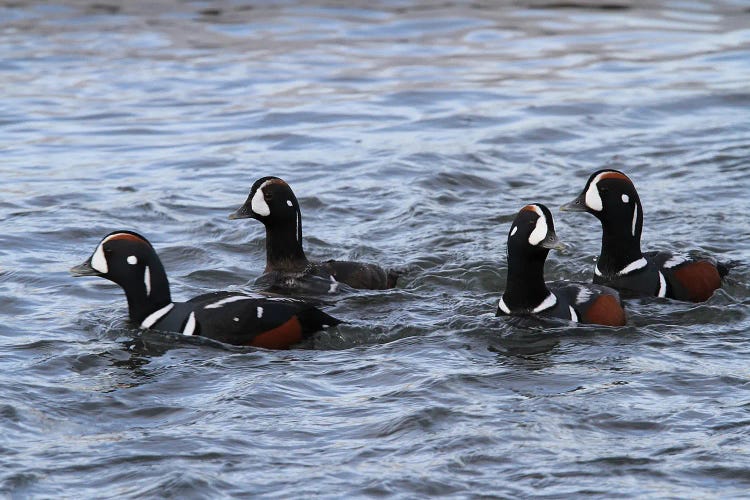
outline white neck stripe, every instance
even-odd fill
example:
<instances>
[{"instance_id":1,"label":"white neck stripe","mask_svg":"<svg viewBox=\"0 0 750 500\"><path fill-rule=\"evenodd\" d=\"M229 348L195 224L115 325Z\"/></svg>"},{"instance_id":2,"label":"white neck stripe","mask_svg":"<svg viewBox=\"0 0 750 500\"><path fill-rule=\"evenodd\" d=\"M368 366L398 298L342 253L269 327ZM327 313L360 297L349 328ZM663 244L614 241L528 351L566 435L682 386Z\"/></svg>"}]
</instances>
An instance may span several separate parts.
<instances>
[{"instance_id":1,"label":"white neck stripe","mask_svg":"<svg viewBox=\"0 0 750 500\"><path fill-rule=\"evenodd\" d=\"M510 309L509 308L505 303L503 299L503 297L502 296L498 304L499 309L506 314L510 315L511 313Z\"/></svg>"},{"instance_id":2,"label":"white neck stripe","mask_svg":"<svg viewBox=\"0 0 750 500\"><path fill-rule=\"evenodd\" d=\"M642 268L647 266L647 261L643 257L633 262L632 262L626 266L620 271L616 274L619 276L625 275L636 270L642 269Z\"/></svg>"},{"instance_id":3,"label":"white neck stripe","mask_svg":"<svg viewBox=\"0 0 750 500\"><path fill-rule=\"evenodd\" d=\"M147 297L150 296L151 290L151 277L150 270L149 266L145 266L144 277L144 281Z\"/></svg>"},{"instance_id":4,"label":"white neck stripe","mask_svg":"<svg viewBox=\"0 0 750 500\"><path fill-rule=\"evenodd\" d=\"M549 294L537 307L532 310L532 313L538 313L555 306L557 302L556 296L550 292Z\"/></svg>"},{"instance_id":5,"label":"white neck stripe","mask_svg":"<svg viewBox=\"0 0 750 500\"><path fill-rule=\"evenodd\" d=\"M170 303L147 316L142 322L140 326L142 328L149 328L161 319L174 307L174 303Z\"/></svg>"}]
</instances>

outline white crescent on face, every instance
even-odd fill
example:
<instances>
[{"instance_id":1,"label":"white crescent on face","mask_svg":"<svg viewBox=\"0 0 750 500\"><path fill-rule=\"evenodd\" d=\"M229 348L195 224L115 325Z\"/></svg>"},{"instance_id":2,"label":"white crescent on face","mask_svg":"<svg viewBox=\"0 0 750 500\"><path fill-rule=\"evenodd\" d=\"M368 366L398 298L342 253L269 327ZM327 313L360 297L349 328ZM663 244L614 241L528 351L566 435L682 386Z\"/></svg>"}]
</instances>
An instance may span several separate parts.
<instances>
[{"instance_id":1,"label":"white crescent on face","mask_svg":"<svg viewBox=\"0 0 750 500\"><path fill-rule=\"evenodd\" d=\"M263 189L272 181L267 181L262 184L259 187L256 191L251 201L251 209L257 214L261 216L266 216L270 215L270 208L266 202L264 198Z\"/></svg>"},{"instance_id":2,"label":"white crescent on face","mask_svg":"<svg viewBox=\"0 0 750 500\"><path fill-rule=\"evenodd\" d=\"M102 240L93 255L91 259L91 267L97 271L103 274L108 274L108 264L105 256L103 247L105 243L114 238L121 235L123 233L117 233L109 236ZM127 261L130 263L130 260Z\"/></svg>"},{"instance_id":3,"label":"white crescent on face","mask_svg":"<svg viewBox=\"0 0 750 500\"><path fill-rule=\"evenodd\" d=\"M585 195L585 202L587 207L595 211L603 211L603 204L599 192L598 187L598 183L602 176L608 172L603 172L596 176L589 185Z\"/></svg>"},{"instance_id":4,"label":"white crescent on face","mask_svg":"<svg viewBox=\"0 0 750 500\"><path fill-rule=\"evenodd\" d=\"M108 265L104 253L103 248L104 240L97 248L91 259L91 267L97 271L103 274L108 274Z\"/></svg>"},{"instance_id":5,"label":"white crescent on face","mask_svg":"<svg viewBox=\"0 0 750 500\"><path fill-rule=\"evenodd\" d=\"M539 207L533 204L532 206L535 212L539 216L536 222L535 228L529 236L528 242L532 245L536 246L546 238L548 232L548 228L545 215Z\"/></svg>"}]
</instances>

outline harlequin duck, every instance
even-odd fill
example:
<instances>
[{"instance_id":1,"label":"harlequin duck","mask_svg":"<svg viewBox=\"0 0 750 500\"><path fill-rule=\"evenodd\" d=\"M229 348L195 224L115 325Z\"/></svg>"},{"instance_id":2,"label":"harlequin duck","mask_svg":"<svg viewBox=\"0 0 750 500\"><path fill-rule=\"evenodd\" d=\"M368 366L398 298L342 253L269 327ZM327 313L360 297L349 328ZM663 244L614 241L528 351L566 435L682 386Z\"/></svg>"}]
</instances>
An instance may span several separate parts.
<instances>
[{"instance_id":1,"label":"harlequin duck","mask_svg":"<svg viewBox=\"0 0 750 500\"><path fill-rule=\"evenodd\" d=\"M510 229L507 245L508 272L506 288L499 302L496 315L525 315L534 314L545 317L553 317L575 322L599 324L609 326L623 326L626 321L626 316L621 304L619 294L613 289L605 286L564 281L544 282L544 264L550 249L563 247L555 233L552 216L547 207L541 204L533 204L523 207L517 215Z\"/></svg>"},{"instance_id":2,"label":"harlequin duck","mask_svg":"<svg viewBox=\"0 0 750 500\"><path fill-rule=\"evenodd\" d=\"M643 221L643 211L638 194L631 180L623 173L617 170L605 169L593 173L589 178L581 194L574 200L562 206L560 210L587 212L599 219L603 230L601 252L594 270L594 283L604 284L633 295L657 296L696 302L706 301L721 285L721 278L728 273L728 267L710 258L692 258L665 251L655 251L642 253L640 244Z\"/></svg>"},{"instance_id":3,"label":"harlequin duck","mask_svg":"<svg viewBox=\"0 0 750 500\"><path fill-rule=\"evenodd\" d=\"M264 224L266 231L266 263L265 274L259 281L284 288L317 288L322 283L326 292L336 292L340 283L359 289L384 289L393 288L400 273L393 270L386 271L374 264L346 261L329 260L322 262L312 262L307 259L303 249L302 240L301 215L299 204L290 186L283 179L268 176L258 179L252 186L246 202L234 213L229 216L230 219L254 218Z\"/></svg>"},{"instance_id":4,"label":"harlequin duck","mask_svg":"<svg viewBox=\"0 0 750 500\"><path fill-rule=\"evenodd\" d=\"M82 264L70 269L72 276L99 276L119 284L126 293L130 319L140 327L206 337L230 344L279 349L286 349L324 327L336 325L339 321L303 301L283 298L255 297L233 292L218 292L201 295L186 302L172 302L166 271L151 244L141 235L128 231L116 231L103 238L90 258Z\"/></svg>"}]
</instances>

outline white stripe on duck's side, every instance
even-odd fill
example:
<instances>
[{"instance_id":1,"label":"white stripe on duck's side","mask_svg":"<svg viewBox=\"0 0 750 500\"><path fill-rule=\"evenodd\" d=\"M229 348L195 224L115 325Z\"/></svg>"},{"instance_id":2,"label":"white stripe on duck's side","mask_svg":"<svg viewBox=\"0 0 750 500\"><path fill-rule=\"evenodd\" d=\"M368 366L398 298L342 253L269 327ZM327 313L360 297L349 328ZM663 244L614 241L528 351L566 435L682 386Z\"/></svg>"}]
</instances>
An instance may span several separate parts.
<instances>
[{"instance_id":1,"label":"white stripe on duck's side","mask_svg":"<svg viewBox=\"0 0 750 500\"><path fill-rule=\"evenodd\" d=\"M205 306L204 309L214 309L222 307L225 304L234 302L242 300L248 300L253 298L253 297L242 295L237 295L235 296L231 296Z\"/></svg>"},{"instance_id":2,"label":"white stripe on duck's side","mask_svg":"<svg viewBox=\"0 0 750 500\"><path fill-rule=\"evenodd\" d=\"M147 316L142 322L140 326L142 328L149 328L161 319L175 306L172 302Z\"/></svg>"},{"instance_id":3,"label":"white stripe on duck's side","mask_svg":"<svg viewBox=\"0 0 750 500\"><path fill-rule=\"evenodd\" d=\"M580 287L578 291L575 302L577 304L582 304L586 302L590 299L592 294L590 290L584 287Z\"/></svg>"},{"instance_id":4,"label":"white stripe on duck's side","mask_svg":"<svg viewBox=\"0 0 750 500\"><path fill-rule=\"evenodd\" d=\"M569 310L571 317L571 321L577 323L578 321L578 317L575 311L572 306L569 306Z\"/></svg>"},{"instance_id":5,"label":"white stripe on duck's side","mask_svg":"<svg viewBox=\"0 0 750 500\"><path fill-rule=\"evenodd\" d=\"M196 325L195 313L191 312L187 320L184 328L182 332L185 335L189 336L193 335L195 331Z\"/></svg>"},{"instance_id":6,"label":"white stripe on duck's side","mask_svg":"<svg viewBox=\"0 0 750 500\"><path fill-rule=\"evenodd\" d=\"M677 266L681 264L687 260L684 256L677 255L673 255L670 259L666 261L663 265L664 268L672 268Z\"/></svg>"},{"instance_id":7,"label":"white stripe on duck's side","mask_svg":"<svg viewBox=\"0 0 750 500\"><path fill-rule=\"evenodd\" d=\"M667 287L666 281L664 275L660 272L658 272L659 282L659 289L657 295L659 297L666 297Z\"/></svg>"}]
</instances>

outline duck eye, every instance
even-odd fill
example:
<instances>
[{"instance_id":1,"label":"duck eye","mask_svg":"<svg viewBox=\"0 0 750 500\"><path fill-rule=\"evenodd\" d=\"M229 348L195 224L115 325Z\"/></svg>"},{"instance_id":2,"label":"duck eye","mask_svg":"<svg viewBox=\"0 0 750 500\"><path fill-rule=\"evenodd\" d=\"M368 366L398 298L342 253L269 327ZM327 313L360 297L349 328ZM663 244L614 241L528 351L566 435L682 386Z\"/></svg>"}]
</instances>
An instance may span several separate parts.
<instances>
[{"instance_id":1,"label":"duck eye","mask_svg":"<svg viewBox=\"0 0 750 500\"><path fill-rule=\"evenodd\" d=\"M263 192L263 196L266 201L268 201L272 199L273 197L272 193L268 192L264 190Z\"/></svg>"}]
</instances>

